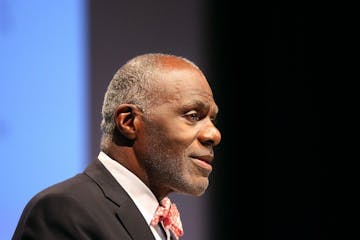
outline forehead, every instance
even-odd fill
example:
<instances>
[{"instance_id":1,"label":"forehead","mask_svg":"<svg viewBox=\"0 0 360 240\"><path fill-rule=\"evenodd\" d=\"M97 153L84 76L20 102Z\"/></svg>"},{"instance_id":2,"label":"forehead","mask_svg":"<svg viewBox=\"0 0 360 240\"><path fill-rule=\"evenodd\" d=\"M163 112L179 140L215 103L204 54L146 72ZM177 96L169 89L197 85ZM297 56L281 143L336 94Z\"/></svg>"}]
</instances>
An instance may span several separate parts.
<instances>
[{"instance_id":1,"label":"forehead","mask_svg":"<svg viewBox=\"0 0 360 240\"><path fill-rule=\"evenodd\" d=\"M187 65L183 67L169 68L165 69L160 75L160 78L158 82L161 89L161 99L166 102L172 102L176 101L176 103L184 105L197 104L202 103L218 110L213 97L212 91L205 77L200 70L192 66Z\"/></svg>"}]
</instances>

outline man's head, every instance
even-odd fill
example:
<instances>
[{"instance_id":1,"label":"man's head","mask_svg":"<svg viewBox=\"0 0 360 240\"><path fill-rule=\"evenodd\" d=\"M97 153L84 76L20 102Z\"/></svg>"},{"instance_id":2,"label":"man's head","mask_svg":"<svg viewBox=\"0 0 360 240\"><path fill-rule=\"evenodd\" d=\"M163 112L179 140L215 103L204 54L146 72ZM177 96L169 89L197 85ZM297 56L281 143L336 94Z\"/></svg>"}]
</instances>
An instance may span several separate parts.
<instances>
[{"instance_id":1,"label":"man's head","mask_svg":"<svg viewBox=\"0 0 360 240\"><path fill-rule=\"evenodd\" d=\"M173 191L194 195L201 195L206 189L208 185L208 177L212 169L213 149L220 141L221 137L220 133L213 123L216 117L218 110L213 98L212 92L205 77L198 67L186 59L176 56L160 54L145 54L131 60L118 70L110 84L106 93L102 110L103 120L101 125L103 133L102 149L134 173L160 198Z\"/></svg>"}]
</instances>

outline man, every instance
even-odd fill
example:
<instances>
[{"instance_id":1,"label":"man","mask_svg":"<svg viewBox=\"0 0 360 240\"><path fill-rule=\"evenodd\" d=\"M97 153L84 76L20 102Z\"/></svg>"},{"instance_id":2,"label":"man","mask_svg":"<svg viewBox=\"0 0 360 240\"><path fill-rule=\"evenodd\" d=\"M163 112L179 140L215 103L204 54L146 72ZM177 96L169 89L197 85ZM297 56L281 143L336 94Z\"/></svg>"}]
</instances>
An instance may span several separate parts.
<instances>
[{"instance_id":1,"label":"man","mask_svg":"<svg viewBox=\"0 0 360 240\"><path fill-rule=\"evenodd\" d=\"M213 147L220 143L221 135L214 123L218 110L210 87L205 77L199 68L188 60L177 56L162 54L145 54L133 58L118 70L109 85L103 102L101 128L103 133L100 153L97 160L91 163L83 173L40 192L26 205L12 239L129 239L139 240L179 238L182 234L181 222L172 225L166 215L154 217L155 212L169 212L176 216L176 208L166 196L172 192L187 194L198 196L202 195L208 186L208 177L212 169L211 165L214 157ZM158 208L160 203L171 206Z\"/></svg>"}]
</instances>

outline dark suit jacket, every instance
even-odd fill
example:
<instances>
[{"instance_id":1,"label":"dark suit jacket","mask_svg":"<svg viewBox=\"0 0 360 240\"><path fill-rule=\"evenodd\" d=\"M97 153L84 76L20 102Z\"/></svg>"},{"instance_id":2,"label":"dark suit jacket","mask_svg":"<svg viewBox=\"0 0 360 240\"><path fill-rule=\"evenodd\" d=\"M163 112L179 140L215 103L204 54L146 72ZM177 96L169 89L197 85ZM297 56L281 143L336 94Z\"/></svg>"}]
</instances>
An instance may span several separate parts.
<instances>
[{"instance_id":1,"label":"dark suit jacket","mask_svg":"<svg viewBox=\"0 0 360 240\"><path fill-rule=\"evenodd\" d=\"M155 239L147 223L134 203L125 191L116 181L113 177L97 159L82 173L72 178L48 188L38 194L31 199L25 208L19 222L12 239L34 239L39 240L44 239L48 240L59 239L74 239L79 240L83 239L112 240L155 240Z\"/></svg>"}]
</instances>

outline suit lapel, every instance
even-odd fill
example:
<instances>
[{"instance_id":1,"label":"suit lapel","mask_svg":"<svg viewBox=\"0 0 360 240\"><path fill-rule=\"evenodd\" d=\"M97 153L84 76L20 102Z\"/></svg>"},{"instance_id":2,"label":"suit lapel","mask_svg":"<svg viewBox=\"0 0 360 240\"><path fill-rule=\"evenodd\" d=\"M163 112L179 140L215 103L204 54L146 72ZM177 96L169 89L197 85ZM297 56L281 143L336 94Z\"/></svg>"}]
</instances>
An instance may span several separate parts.
<instances>
[{"instance_id":1,"label":"suit lapel","mask_svg":"<svg viewBox=\"0 0 360 240\"><path fill-rule=\"evenodd\" d=\"M150 229L150 228L146 223L143 217L138 215L139 214L134 214L134 212L139 212L135 205L132 201L128 201L120 206L118 211L117 216L123 225L128 231L133 238L134 240L155 239ZM146 231L142 230L144 229L148 230Z\"/></svg>"},{"instance_id":2,"label":"suit lapel","mask_svg":"<svg viewBox=\"0 0 360 240\"><path fill-rule=\"evenodd\" d=\"M103 191L106 198L110 200L119 207L116 216L134 240L155 239L148 225L140 212L130 197L126 192L110 173L102 164L98 159L89 165L89 166L84 173L94 180Z\"/></svg>"}]
</instances>

